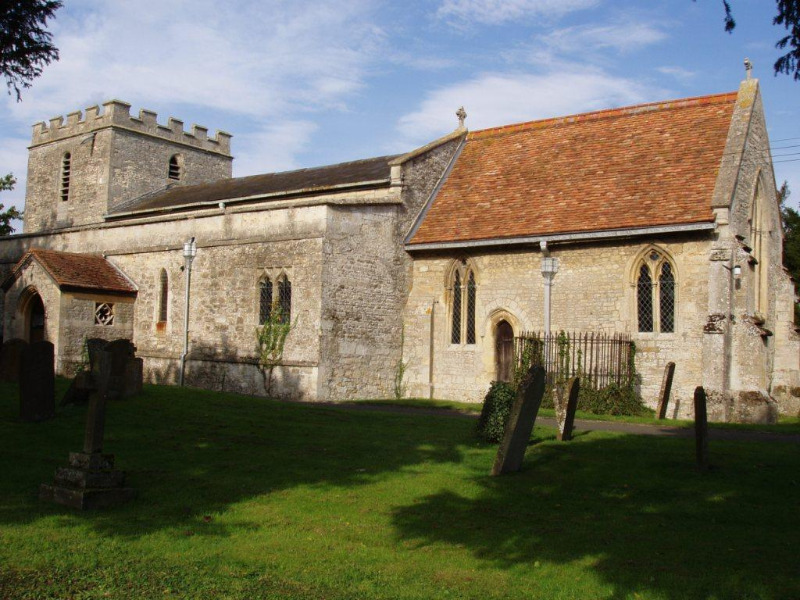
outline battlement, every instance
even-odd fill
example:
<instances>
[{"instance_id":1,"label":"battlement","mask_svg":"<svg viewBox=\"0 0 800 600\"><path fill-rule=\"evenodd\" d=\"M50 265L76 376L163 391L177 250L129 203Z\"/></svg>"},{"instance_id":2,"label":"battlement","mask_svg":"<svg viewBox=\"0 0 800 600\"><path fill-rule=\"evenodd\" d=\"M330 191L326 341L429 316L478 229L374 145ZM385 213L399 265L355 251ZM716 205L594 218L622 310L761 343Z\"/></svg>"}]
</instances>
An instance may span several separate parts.
<instances>
[{"instance_id":1,"label":"battlement","mask_svg":"<svg viewBox=\"0 0 800 600\"><path fill-rule=\"evenodd\" d=\"M63 116L53 117L48 124L42 121L33 125L32 147L81 134L87 134L108 127L116 127L137 132L230 157L230 146L231 134L217 129L215 138L208 138L208 128L193 124L191 132L183 130L183 121L170 117L166 126L157 123L157 113L141 108L138 118L130 115L131 104L118 100L111 100L102 104L102 112L97 105L89 107L84 112L78 111L68 113L65 120Z\"/></svg>"}]
</instances>

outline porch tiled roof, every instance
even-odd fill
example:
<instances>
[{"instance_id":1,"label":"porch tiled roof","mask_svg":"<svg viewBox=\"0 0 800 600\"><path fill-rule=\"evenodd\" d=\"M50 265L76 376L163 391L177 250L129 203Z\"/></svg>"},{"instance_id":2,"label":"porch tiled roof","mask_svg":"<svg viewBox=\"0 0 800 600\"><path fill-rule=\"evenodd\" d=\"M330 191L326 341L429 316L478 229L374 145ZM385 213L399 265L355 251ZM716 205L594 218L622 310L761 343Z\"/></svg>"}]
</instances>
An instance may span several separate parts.
<instances>
[{"instance_id":1,"label":"porch tiled roof","mask_svg":"<svg viewBox=\"0 0 800 600\"><path fill-rule=\"evenodd\" d=\"M98 292L119 295L137 295L137 288L119 269L102 256L93 254L74 253L34 248L28 251L15 266L9 276L3 284L3 288L7 290L31 259L36 260L51 277L62 291Z\"/></svg>"},{"instance_id":2,"label":"porch tiled roof","mask_svg":"<svg viewBox=\"0 0 800 600\"><path fill-rule=\"evenodd\" d=\"M437 194L410 244L470 241L712 222L711 200L737 96L736 92L576 115L471 132L447 180Z\"/></svg>"}]
</instances>

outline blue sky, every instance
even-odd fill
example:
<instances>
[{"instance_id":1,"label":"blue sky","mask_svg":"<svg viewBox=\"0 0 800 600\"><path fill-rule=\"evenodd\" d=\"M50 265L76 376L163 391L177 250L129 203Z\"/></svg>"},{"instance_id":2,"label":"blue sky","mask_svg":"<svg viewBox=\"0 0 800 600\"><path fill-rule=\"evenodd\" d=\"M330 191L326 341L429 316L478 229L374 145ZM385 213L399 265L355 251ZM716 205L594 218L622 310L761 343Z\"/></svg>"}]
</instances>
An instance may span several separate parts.
<instances>
[{"instance_id":1,"label":"blue sky","mask_svg":"<svg viewBox=\"0 0 800 600\"><path fill-rule=\"evenodd\" d=\"M722 0L442 0L427 2L367 0L330 1L214 0L67 0L50 26L62 60L49 66L19 103L9 96L0 99L0 173L13 172L20 180L16 190L0 195L3 204L23 206L27 149L33 123L117 98L158 113L161 124L171 115L183 121L233 133L234 176L320 165L410 150L456 128L455 110L463 104L468 114L467 126L472 129L645 102L733 91L744 77L743 58L749 57L761 82L778 183L788 179L796 206L800 198L800 84L786 75L774 77L772 65L780 53L773 46L784 30L771 24L776 9L774 0L731 0L738 26L732 35L724 32Z\"/></svg>"}]
</instances>

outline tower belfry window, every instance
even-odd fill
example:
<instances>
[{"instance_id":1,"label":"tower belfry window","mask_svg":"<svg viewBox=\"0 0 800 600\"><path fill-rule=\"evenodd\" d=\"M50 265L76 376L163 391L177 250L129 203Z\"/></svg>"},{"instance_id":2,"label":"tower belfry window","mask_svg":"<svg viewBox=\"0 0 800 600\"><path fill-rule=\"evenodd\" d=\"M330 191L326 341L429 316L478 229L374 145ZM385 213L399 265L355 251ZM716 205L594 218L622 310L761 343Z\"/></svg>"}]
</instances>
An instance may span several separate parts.
<instances>
[{"instance_id":1,"label":"tower belfry window","mask_svg":"<svg viewBox=\"0 0 800 600\"><path fill-rule=\"evenodd\" d=\"M66 202L69 198L71 167L71 154L68 152L64 154L62 159L60 185L60 199Z\"/></svg>"},{"instance_id":2,"label":"tower belfry window","mask_svg":"<svg viewBox=\"0 0 800 600\"><path fill-rule=\"evenodd\" d=\"M168 173L168 178L171 180L181 180L183 173L181 156L176 154L171 156L169 160Z\"/></svg>"}]
</instances>

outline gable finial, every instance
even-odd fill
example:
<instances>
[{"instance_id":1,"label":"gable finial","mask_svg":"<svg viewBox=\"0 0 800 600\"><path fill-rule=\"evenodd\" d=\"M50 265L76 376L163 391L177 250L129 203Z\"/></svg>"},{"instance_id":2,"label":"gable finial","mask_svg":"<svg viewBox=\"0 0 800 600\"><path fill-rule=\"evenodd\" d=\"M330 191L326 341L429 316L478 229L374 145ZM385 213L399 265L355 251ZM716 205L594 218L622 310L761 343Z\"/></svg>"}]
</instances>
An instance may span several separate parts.
<instances>
[{"instance_id":1,"label":"gable finial","mask_svg":"<svg viewBox=\"0 0 800 600\"><path fill-rule=\"evenodd\" d=\"M752 75L752 71L753 67L752 63L749 58L745 58L744 60L744 64L746 72L746 77L748 80L751 79Z\"/></svg>"},{"instance_id":2,"label":"gable finial","mask_svg":"<svg viewBox=\"0 0 800 600\"><path fill-rule=\"evenodd\" d=\"M459 122L458 129L465 129L465 121L467 114L463 106L461 106L455 113L457 117Z\"/></svg>"}]
</instances>

